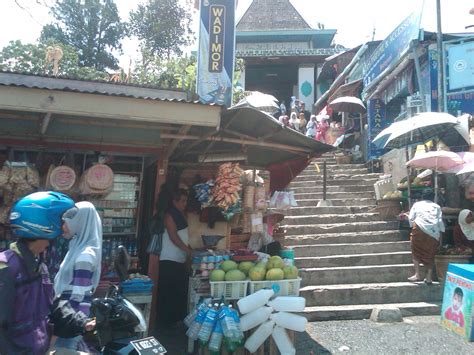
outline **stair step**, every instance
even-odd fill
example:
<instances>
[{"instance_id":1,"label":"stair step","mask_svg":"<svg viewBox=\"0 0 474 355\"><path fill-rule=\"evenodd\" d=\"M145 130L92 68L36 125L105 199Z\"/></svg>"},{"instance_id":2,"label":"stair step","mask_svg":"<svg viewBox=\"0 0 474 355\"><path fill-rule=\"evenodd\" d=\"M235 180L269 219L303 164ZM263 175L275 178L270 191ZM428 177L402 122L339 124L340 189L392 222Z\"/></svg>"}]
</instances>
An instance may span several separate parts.
<instances>
[{"instance_id":1,"label":"stair step","mask_svg":"<svg viewBox=\"0 0 474 355\"><path fill-rule=\"evenodd\" d=\"M348 180L369 179L379 179L380 174L376 173L364 173L352 174L344 170L344 173L340 173L328 174L327 177L328 180ZM300 181L315 181L315 182L323 180L323 174L315 173L311 175L307 174L301 175L296 176L293 181L299 182Z\"/></svg>"},{"instance_id":2,"label":"stair step","mask_svg":"<svg viewBox=\"0 0 474 355\"><path fill-rule=\"evenodd\" d=\"M380 221L380 217L379 213L359 213L357 214L320 214L297 216L286 216L282 223L284 225L293 225L316 224L344 223L363 222Z\"/></svg>"},{"instance_id":3,"label":"stair step","mask_svg":"<svg viewBox=\"0 0 474 355\"><path fill-rule=\"evenodd\" d=\"M420 302L413 302L411 303L399 303L377 304L348 305L340 306L307 307L302 314L310 321L341 320L368 319L372 311L376 307L385 306L396 307L400 309L403 317L427 315L439 315L441 311L440 303Z\"/></svg>"},{"instance_id":4,"label":"stair step","mask_svg":"<svg viewBox=\"0 0 474 355\"><path fill-rule=\"evenodd\" d=\"M327 170L336 170L355 169L367 169L366 164L355 163L353 164L327 164ZM314 162L304 169L303 172L310 171L318 171L318 170L315 165L315 163L317 163L319 168L319 172L323 170L323 161L319 162Z\"/></svg>"},{"instance_id":5,"label":"stair step","mask_svg":"<svg viewBox=\"0 0 474 355\"><path fill-rule=\"evenodd\" d=\"M304 268L299 270L300 277L302 278L302 286L315 285L330 285L339 284L362 283L376 283L399 282L405 282L414 272L413 264L392 264L390 265L374 265L318 268Z\"/></svg>"},{"instance_id":6,"label":"stair step","mask_svg":"<svg viewBox=\"0 0 474 355\"><path fill-rule=\"evenodd\" d=\"M337 166L328 166L326 172L327 170L327 174L331 174L331 175L344 173L345 174L367 174L369 170L365 167L363 167L359 168L351 166L347 167L342 167L335 165ZM323 172L323 168L321 165L319 171L313 167L312 168L303 170L298 176L316 176L321 175L322 177Z\"/></svg>"},{"instance_id":7,"label":"stair step","mask_svg":"<svg viewBox=\"0 0 474 355\"><path fill-rule=\"evenodd\" d=\"M389 252L377 253L355 254L333 255L328 256L306 257L299 257L295 258L295 265L299 268L313 268L328 267L351 266L376 265L393 264L406 264L412 262L412 256L411 251L399 251L395 252L391 251Z\"/></svg>"},{"instance_id":8,"label":"stair step","mask_svg":"<svg viewBox=\"0 0 474 355\"><path fill-rule=\"evenodd\" d=\"M307 235L312 234L335 233L360 232L370 231L391 230L398 229L399 223L398 221L374 221L370 222L339 223L315 225L312 224L308 225L291 225L285 226L286 231L286 235Z\"/></svg>"},{"instance_id":9,"label":"stair step","mask_svg":"<svg viewBox=\"0 0 474 355\"><path fill-rule=\"evenodd\" d=\"M352 243L318 244L312 245L292 246L296 257L317 257L341 255L369 254L374 253L385 253L401 251L411 251L410 241L402 240L404 241L364 242L366 243Z\"/></svg>"},{"instance_id":10,"label":"stair step","mask_svg":"<svg viewBox=\"0 0 474 355\"><path fill-rule=\"evenodd\" d=\"M374 188L373 184L371 185L361 185L355 184L353 185L327 185L325 190L329 193L330 192L370 192L374 193ZM323 192L323 184L312 184L310 183L305 186L297 187L290 187L290 190L294 191L296 195L297 194L314 193L319 193Z\"/></svg>"},{"instance_id":11,"label":"stair step","mask_svg":"<svg viewBox=\"0 0 474 355\"><path fill-rule=\"evenodd\" d=\"M333 206L369 206L376 207L376 201L374 197L368 198L330 198L332 199L327 198L331 202ZM308 206L313 207L317 207L318 202L322 199L311 199L305 198L307 199L301 199L297 201L298 207L304 207Z\"/></svg>"},{"instance_id":12,"label":"stair step","mask_svg":"<svg viewBox=\"0 0 474 355\"><path fill-rule=\"evenodd\" d=\"M336 199L340 199L347 198L345 199L356 198L375 198L375 193L373 189L372 191L352 192L327 192L326 197L327 200ZM295 193L294 196L297 202L301 200L311 199L318 200L323 198L323 192L317 192L315 193Z\"/></svg>"},{"instance_id":13,"label":"stair step","mask_svg":"<svg viewBox=\"0 0 474 355\"><path fill-rule=\"evenodd\" d=\"M387 230L385 231L369 231L342 233L336 233L314 234L310 235L288 236L285 237L285 245L290 246L314 245L319 244L335 244L339 243L343 244L350 243L383 242L398 241L406 240L406 237L398 230Z\"/></svg>"},{"instance_id":14,"label":"stair step","mask_svg":"<svg viewBox=\"0 0 474 355\"><path fill-rule=\"evenodd\" d=\"M333 214L347 214L364 213L368 212L374 208L371 206L332 206L330 207L294 207L286 211L286 216L304 216L316 214L320 215Z\"/></svg>"},{"instance_id":15,"label":"stair step","mask_svg":"<svg viewBox=\"0 0 474 355\"><path fill-rule=\"evenodd\" d=\"M300 296L305 298L307 307L322 306L336 306L360 304L377 304L403 302L420 302L424 301L433 302L438 302L442 300L443 294L443 289L438 282L428 285L423 282L393 282L391 283L374 283L352 284L345 284L314 286L306 286L300 290Z\"/></svg>"},{"instance_id":16,"label":"stair step","mask_svg":"<svg viewBox=\"0 0 474 355\"><path fill-rule=\"evenodd\" d=\"M378 178L358 179L352 179L342 180L340 179L336 180L328 178L326 182L327 186L345 186L349 185L364 186L362 185L373 186L379 180ZM294 180L290 183L289 188L293 189L298 187L323 186L322 179L317 179L319 180L314 182L312 181L296 181Z\"/></svg>"}]
</instances>

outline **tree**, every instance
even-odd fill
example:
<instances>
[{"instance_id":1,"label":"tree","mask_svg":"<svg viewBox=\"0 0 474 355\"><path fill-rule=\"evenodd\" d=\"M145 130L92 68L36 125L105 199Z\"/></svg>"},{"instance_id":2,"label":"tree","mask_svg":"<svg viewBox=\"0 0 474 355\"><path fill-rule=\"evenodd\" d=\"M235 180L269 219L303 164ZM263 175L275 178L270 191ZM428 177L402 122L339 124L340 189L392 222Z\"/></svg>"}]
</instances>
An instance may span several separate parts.
<instances>
[{"instance_id":1,"label":"tree","mask_svg":"<svg viewBox=\"0 0 474 355\"><path fill-rule=\"evenodd\" d=\"M186 0L186 6L181 6L177 0L149 0L144 4L140 4L136 11L130 12L130 29L132 34L136 35L141 42L142 56L142 64L146 68L148 63L146 61L150 54L163 58L170 59L173 54L178 55L182 55L182 47L190 44L194 38L191 28L191 0Z\"/></svg>"},{"instance_id":2,"label":"tree","mask_svg":"<svg viewBox=\"0 0 474 355\"><path fill-rule=\"evenodd\" d=\"M107 68L118 69L117 60L112 53L114 51L121 53L121 40L126 36L127 32L126 24L121 21L114 0L58 0L56 4L51 8L51 12L57 22L44 26L41 34L40 41L51 39L77 48L79 56L79 65L94 68L98 70L103 70Z\"/></svg>"},{"instance_id":3,"label":"tree","mask_svg":"<svg viewBox=\"0 0 474 355\"><path fill-rule=\"evenodd\" d=\"M48 47L59 45L52 41L36 44L24 44L18 40L11 42L0 51L0 70L25 73L38 74L42 75L51 73L50 68L47 68L45 59ZM71 46L60 44L63 54L59 67L59 72L58 76L62 76L90 80L108 80L108 73L99 71L93 68L79 66L79 58L76 50Z\"/></svg>"}]
</instances>

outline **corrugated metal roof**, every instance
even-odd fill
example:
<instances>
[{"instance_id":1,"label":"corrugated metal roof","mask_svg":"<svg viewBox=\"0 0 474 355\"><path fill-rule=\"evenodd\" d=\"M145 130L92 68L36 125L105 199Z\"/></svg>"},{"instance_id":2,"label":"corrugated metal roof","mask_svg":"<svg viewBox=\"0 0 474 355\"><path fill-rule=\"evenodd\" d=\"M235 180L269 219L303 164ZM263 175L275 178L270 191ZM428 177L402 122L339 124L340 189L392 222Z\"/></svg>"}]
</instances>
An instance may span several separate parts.
<instances>
[{"instance_id":1,"label":"corrugated metal roof","mask_svg":"<svg viewBox=\"0 0 474 355\"><path fill-rule=\"evenodd\" d=\"M163 89L154 87L142 86L132 84L114 83L99 81L84 80L37 75L31 74L0 71L0 85L52 90L64 91L115 96L119 96L140 99L179 102L202 104L201 102L188 99L188 94L182 91Z\"/></svg>"}]
</instances>

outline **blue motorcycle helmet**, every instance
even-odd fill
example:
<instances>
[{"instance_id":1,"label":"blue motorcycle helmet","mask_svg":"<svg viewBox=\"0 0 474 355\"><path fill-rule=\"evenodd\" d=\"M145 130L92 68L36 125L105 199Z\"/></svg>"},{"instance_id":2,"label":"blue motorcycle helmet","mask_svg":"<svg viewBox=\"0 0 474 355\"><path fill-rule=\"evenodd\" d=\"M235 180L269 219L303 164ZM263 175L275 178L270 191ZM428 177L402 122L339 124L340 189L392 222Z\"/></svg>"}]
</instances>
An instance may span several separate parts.
<instances>
[{"instance_id":1,"label":"blue motorcycle helmet","mask_svg":"<svg viewBox=\"0 0 474 355\"><path fill-rule=\"evenodd\" d=\"M70 197L62 193L50 191L32 193L22 198L15 203L11 210L10 217L10 224L13 234L19 238L34 239L46 239L50 240L54 239L62 234L62 216L66 211L75 207L75 203Z\"/></svg>"}]
</instances>

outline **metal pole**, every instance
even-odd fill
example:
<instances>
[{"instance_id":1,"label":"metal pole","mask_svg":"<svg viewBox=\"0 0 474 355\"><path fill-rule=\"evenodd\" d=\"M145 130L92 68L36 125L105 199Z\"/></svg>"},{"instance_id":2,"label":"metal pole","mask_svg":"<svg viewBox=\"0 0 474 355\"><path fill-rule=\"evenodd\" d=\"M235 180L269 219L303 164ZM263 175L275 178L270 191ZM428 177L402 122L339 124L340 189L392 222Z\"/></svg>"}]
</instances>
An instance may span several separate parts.
<instances>
[{"instance_id":1,"label":"metal pole","mask_svg":"<svg viewBox=\"0 0 474 355\"><path fill-rule=\"evenodd\" d=\"M410 174L410 168L411 167L407 166L407 187L408 199L409 209L411 209L412 205L411 197L411 193ZM410 159L408 145L406 148L406 161L408 162Z\"/></svg>"},{"instance_id":2,"label":"metal pole","mask_svg":"<svg viewBox=\"0 0 474 355\"><path fill-rule=\"evenodd\" d=\"M327 182L327 164L326 160L324 160L323 165L323 199L324 201L326 200L327 186L326 188Z\"/></svg>"},{"instance_id":3,"label":"metal pole","mask_svg":"<svg viewBox=\"0 0 474 355\"><path fill-rule=\"evenodd\" d=\"M442 49L443 38L441 22L441 0L436 0L437 14L437 47L438 53L437 57L438 65L438 112L445 112L444 97L444 74L443 47Z\"/></svg>"},{"instance_id":4,"label":"metal pole","mask_svg":"<svg viewBox=\"0 0 474 355\"><path fill-rule=\"evenodd\" d=\"M421 67L419 59L416 45L412 45L412 52L414 57L415 67L420 96L421 96L422 104L422 111L425 112L427 107L425 93L423 89L422 79L421 72ZM419 44L419 41L415 43Z\"/></svg>"}]
</instances>

